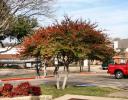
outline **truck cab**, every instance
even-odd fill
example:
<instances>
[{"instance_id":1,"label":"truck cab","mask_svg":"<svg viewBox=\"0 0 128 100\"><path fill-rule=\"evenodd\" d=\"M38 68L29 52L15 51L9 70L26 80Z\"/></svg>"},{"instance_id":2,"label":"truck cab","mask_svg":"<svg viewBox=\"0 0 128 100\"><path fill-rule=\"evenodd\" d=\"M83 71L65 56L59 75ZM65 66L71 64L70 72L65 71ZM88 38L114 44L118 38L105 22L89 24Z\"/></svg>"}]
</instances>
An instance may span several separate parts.
<instances>
[{"instance_id":1,"label":"truck cab","mask_svg":"<svg viewBox=\"0 0 128 100\"><path fill-rule=\"evenodd\" d=\"M104 70L108 69L108 65L110 64L114 64L114 60L112 58L111 60L103 61L102 66L103 71Z\"/></svg>"},{"instance_id":2,"label":"truck cab","mask_svg":"<svg viewBox=\"0 0 128 100\"><path fill-rule=\"evenodd\" d=\"M108 66L108 70L107 73L114 75L115 75L115 78L120 79L124 77L124 76L128 76L128 62L127 61L122 63L116 64L117 63L113 64L109 64Z\"/></svg>"}]
</instances>

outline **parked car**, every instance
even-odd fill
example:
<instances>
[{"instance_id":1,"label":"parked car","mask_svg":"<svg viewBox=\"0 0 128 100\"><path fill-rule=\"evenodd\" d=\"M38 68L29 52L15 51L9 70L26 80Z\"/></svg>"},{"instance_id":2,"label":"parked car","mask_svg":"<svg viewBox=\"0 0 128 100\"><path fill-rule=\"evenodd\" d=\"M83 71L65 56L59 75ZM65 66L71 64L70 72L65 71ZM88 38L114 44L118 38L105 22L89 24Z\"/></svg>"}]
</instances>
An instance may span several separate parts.
<instances>
[{"instance_id":1,"label":"parked car","mask_svg":"<svg viewBox=\"0 0 128 100\"><path fill-rule=\"evenodd\" d=\"M128 61L127 63L121 64L110 64L108 65L108 69L107 73L114 75L115 75L115 78L120 79L124 77L124 76L128 76Z\"/></svg>"},{"instance_id":2,"label":"parked car","mask_svg":"<svg viewBox=\"0 0 128 100\"><path fill-rule=\"evenodd\" d=\"M110 64L114 64L114 62L111 58L111 60L105 61L102 63L102 69L104 70L108 69L108 65Z\"/></svg>"}]
</instances>

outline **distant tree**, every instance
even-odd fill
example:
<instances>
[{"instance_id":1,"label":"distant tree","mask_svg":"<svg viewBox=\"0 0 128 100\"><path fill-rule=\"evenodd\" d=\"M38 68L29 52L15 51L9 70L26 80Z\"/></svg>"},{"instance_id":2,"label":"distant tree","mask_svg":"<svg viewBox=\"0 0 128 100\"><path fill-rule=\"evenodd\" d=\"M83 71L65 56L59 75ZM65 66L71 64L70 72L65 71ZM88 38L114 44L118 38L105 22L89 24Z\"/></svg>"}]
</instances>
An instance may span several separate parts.
<instances>
[{"instance_id":1,"label":"distant tree","mask_svg":"<svg viewBox=\"0 0 128 100\"><path fill-rule=\"evenodd\" d=\"M17 22L17 18L14 18L18 15L20 15L32 18L34 17L35 18L41 17L39 16L47 17L51 18L53 15L53 11L52 7L53 9L54 0L0 0L0 42L2 45L2 41L1 40L5 39L9 34L10 36L12 32L11 31L13 25ZM12 47L13 46L9 47L6 51L11 49ZM18 35L16 36L19 36L19 32ZM4 51L3 51L1 52L6 52ZM22 37L21 35L20 37Z\"/></svg>"},{"instance_id":2,"label":"distant tree","mask_svg":"<svg viewBox=\"0 0 128 100\"><path fill-rule=\"evenodd\" d=\"M10 34L10 35L16 37L20 42L22 38L27 35L33 32L35 27L39 26L38 25L38 23L36 19L35 18L31 18L26 16L18 15L20 16L15 17L15 22L12 26L12 28Z\"/></svg>"},{"instance_id":3,"label":"distant tree","mask_svg":"<svg viewBox=\"0 0 128 100\"><path fill-rule=\"evenodd\" d=\"M43 16L50 17L52 15L52 11L51 9L53 0L1 0L0 3L0 14L2 17L0 19L1 19L0 26L0 34L4 33L5 35L4 31L8 29L11 23L10 20L13 17L11 16L18 15L20 14L21 15L30 17L38 15L39 16ZM13 22L15 21L14 19Z\"/></svg>"},{"instance_id":4,"label":"distant tree","mask_svg":"<svg viewBox=\"0 0 128 100\"><path fill-rule=\"evenodd\" d=\"M0 40L3 40L4 39L6 35L3 33L7 33L8 31L9 24L12 22L12 15L8 12L10 12L10 9L3 0L0 0ZM10 16L8 20L8 24L3 22L5 21L7 16Z\"/></svg>"}]
</instances>

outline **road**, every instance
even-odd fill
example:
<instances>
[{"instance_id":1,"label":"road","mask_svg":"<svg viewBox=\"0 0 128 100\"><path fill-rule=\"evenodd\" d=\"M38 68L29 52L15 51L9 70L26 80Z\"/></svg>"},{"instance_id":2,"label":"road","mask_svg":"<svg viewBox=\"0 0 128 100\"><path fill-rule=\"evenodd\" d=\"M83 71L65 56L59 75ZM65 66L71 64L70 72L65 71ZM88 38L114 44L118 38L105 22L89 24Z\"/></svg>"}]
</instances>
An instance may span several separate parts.
<instances>
[{"instance_id":1,"label":"road","mask_svg":"<svg viewBox=\"0 0 128 100\"><path fill-rule=\"evenodd\" d=\"M71 70L71 74L70 72L69 77L67 83L70 85L93 85L105 87L110 87L117 88L128 89L128 78L120 79L115 79L114 76L112 76L108 74L107 75L107 70L102 70L100 66L95 66L94 68L94 65L91 69L91 72L89 73L85 72L85 71L81 73L75 72L76 69L73 68L69 70ZM48 78L42 79L37 79L31 80L31 83L36 85L44 83L49 84L54 84L56 83L55 78L56 77L52 77ZM20 82L22 81L10 81L10 83L14 83L15 84ZM14 73L14 72L15 71L11 72Z\"/></svg>"},{"instance_id":2,"label":"road","mask_svg":"<svg viewBox=\"0 0 128 100\"><path fill-rule=\"evenodd\" d=\"M102 70L100 66L93 66L91 67L91 71L90 73L86 72L78 73L70 73L69 76L68 80L68 84L73 85L90 85L88 84L93 85L105 87L111 87L115 88L128 89L128 83L127 85L128 81L128 78L120 79L115 79L115 77L114 76L107 73L107 70ZM51 84L55 83L55 78L51 79L45 80L44 81ZM72 70L74 71L73 68Z\"/></svg>"}]
</instances>

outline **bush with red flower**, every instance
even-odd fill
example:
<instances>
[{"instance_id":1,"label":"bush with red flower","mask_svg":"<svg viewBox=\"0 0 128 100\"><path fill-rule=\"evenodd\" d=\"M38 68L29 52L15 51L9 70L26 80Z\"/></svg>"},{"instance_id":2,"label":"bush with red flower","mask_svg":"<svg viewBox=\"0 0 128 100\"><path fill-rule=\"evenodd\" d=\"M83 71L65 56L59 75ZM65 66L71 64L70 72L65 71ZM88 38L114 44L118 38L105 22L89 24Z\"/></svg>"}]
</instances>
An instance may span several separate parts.
<instances>
[{"instance_id":1,"label":"bush with red flower","mask_svg":"<svg viewBox=\"0 0 128 100\"><path fill-rule=\"evenodd\" d=\"M8 84L4 84L4 86L0 87L0 96L4 97L8 97L23 96L27 96L32 95L33 96L37 96L41 95L41 88L37 86L33 86L30 84L28 83L30 82L24 82L20 84L19 85L14 87L13 85L6 83Z\"/></svg>"}]
</instances>

